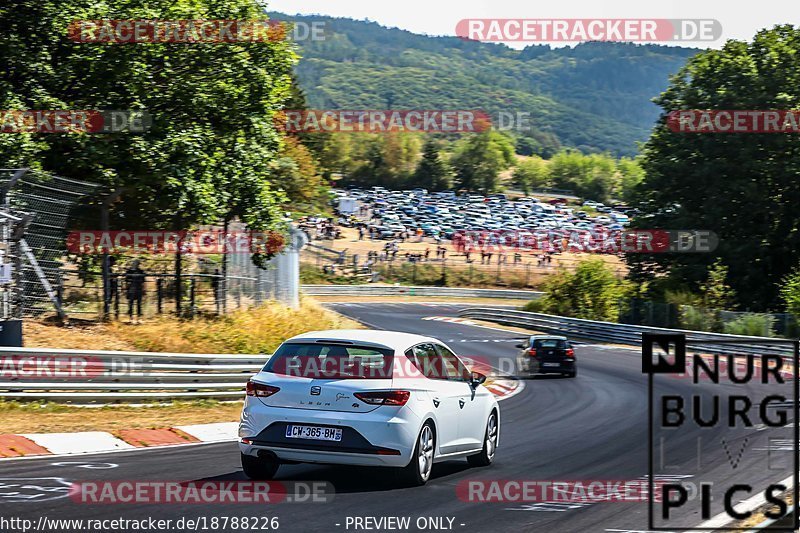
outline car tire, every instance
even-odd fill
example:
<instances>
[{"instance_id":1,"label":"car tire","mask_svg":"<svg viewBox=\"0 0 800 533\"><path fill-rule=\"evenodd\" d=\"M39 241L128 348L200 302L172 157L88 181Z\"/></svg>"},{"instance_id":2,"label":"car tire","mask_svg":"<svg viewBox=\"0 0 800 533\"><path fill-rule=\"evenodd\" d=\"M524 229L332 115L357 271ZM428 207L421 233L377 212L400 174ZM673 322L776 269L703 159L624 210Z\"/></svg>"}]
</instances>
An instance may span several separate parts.
<instances>
[{"instance_id":1,"label":"car tire","mask_svg":"<svg viewBox=\"0 0 800 533\"><path fill-rule=\"evenodd\" d=\"M400 477L403 484L407 486L422 486L429 480L433 464L433 460L435 453L435 433L433 425L429 420L422 427L418 436L412 457L408 465L400 470Z\"/></svg>"},{"instance_id":2,"label":"car tire","mask_svg":"<svg viewBox=\"0 0 800 533\"><path fill-rule=\"evenodd\" d=\"M244 454L243 452L241 455L241 463L244 474L250 479L255 480L271 480L275 475L279 467L279 463L277 461Z\"/></svg>"},{"instance_id":3,"label":"car tire","mask_svg":"<svg viewBox=\"0 0 800 533\"><path fill-rule=\"evenodd\" d=\"M484 439L483 447L480 453L466 457L468 462L472 467L484 467L492 464L496 450L498 439L499 426L496 412L492 411L487 421Z\"/></svg>"},{"instance_id":4,"label":"car tire","mask_svg":"<svg viewBox=\"0 0 800 533\"><path fill-rule=\"evenodd\" d=\"M577 374L577 369L576 369L571 372L565 374L567 378L575 378Z\"/></svg>"}]
</instances>

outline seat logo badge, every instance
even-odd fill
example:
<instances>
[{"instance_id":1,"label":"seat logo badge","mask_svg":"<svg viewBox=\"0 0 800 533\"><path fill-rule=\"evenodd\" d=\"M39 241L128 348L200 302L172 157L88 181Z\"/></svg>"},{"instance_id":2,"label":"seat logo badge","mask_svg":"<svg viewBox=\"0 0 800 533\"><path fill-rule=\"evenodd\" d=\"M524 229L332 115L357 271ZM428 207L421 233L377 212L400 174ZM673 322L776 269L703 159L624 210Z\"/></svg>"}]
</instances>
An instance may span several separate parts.
<instances>
[{"instance_id":1,"label":"seat logo badge","mask_svg":"<svg viewBox=\"0 0 800 533\"><path fill-rule=\"evenodd\" d=\"M321 387L319 386L312 386L310 390L310 394L313 395L320 395L321 393Z\"/></svg>"}]
</instances>

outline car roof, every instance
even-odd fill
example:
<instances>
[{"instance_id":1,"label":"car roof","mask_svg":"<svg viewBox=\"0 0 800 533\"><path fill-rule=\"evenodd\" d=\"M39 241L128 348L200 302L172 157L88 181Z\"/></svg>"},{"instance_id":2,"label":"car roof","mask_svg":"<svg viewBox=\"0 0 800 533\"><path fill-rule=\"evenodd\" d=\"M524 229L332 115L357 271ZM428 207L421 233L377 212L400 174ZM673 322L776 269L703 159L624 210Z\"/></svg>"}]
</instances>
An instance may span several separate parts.
<instances>
[{"instance_id":1,"label":"car roof","mask_svg":"<svg viewBox=\"0 0 800 533\"><path fill-rule=\"evenodd\" d=\"M435 342L441 344L439 340L434 338L402 332L379 330L343 330L310 331L290 338L285 342L302 341L349 341L355 343L368 344L390 348L401 353L413 345L425 342Z\"/></svg>"},{"instance_id":2,"label":"car roof","mask_svg":"<svg viewBox=\"0 0 800 533\"><path fill-rule=\"evenodd\" d=\"M567 336L549 335L531 335L531 339L537 339L535 340L544 339L566 340L567 340Z\"/></svg>"}]
</instances>

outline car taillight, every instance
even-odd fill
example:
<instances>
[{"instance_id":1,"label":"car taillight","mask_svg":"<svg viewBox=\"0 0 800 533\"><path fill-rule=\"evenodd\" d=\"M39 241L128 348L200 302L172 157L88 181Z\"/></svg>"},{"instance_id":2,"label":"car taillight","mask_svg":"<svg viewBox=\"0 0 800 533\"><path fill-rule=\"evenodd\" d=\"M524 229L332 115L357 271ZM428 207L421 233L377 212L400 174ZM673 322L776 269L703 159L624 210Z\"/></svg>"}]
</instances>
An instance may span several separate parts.
<instances>
[{"instance_id":1,"label":"car taillight","mask_svg":"<svg viewBox=\"0 0 800 533\"><path fill-rule=\"evenodd\" d=\"M364 392L354 393L354 396L363 402L370 405L381 405L404 406L410 397L410 391L377 391L375 392Z\"/></svg>"},{"instance_id":2,"label":"car taillight","mask_svg":"<svg viewBox=\"0 0 800 533\"><path fill-rule=\"evenodd\" d=\"M573 357L574 359L574 350L570 348L571 349L567 349L565 353L566 357Z\"/></svg>"},{"instance_id":3,"label":"car taillight","mask_svg":"<svg viewBox=\"0 0 800 533\"><path fill-rule=\"evenodd\" d=\"M248 381L246 387L246 396L268 397L278 392L280 388L264 384L259 383L252 381Z\"/></svg>"},{"instance_id":4,"label":"car taillight","mask_svg":"<svg viewBox=\"0 0 800 533\"><path fill-rule=\"evenodd\" d=\"M537 353L536 349L534 348L530 348L527 352L529 356L535 357Z\"/></svg>"}]
</instances>

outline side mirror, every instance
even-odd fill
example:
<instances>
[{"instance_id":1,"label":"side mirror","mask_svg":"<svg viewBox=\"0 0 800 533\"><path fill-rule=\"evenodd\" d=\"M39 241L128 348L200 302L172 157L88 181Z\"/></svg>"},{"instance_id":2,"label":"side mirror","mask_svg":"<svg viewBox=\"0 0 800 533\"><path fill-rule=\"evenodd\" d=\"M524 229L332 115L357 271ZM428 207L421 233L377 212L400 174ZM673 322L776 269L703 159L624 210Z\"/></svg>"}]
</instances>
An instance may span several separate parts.
<instances>
[{"instance_id":1,"label":"side mirror","mask_svg":"<svg viewBox=\"0 0 800 533\"><path fill-rule=\"evenodd\" d=\"M523 343L519 343L518 345L517 343L515 347L521 349L525 349L526 347L527 346Z\"/></svg>"},{"instance_id":2,"label":"side mirror","mask_svg":"<svg viewBox=\"0 0 800 533\"><path fill-rule=\"evenodd\" d=\"M474 371L471 374L470 385L475 388L486 381L487 377L484 374Z\"/></svg>"}]
</instances>

